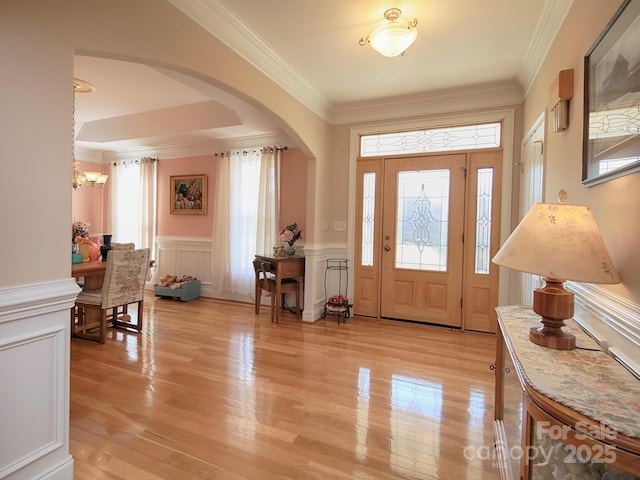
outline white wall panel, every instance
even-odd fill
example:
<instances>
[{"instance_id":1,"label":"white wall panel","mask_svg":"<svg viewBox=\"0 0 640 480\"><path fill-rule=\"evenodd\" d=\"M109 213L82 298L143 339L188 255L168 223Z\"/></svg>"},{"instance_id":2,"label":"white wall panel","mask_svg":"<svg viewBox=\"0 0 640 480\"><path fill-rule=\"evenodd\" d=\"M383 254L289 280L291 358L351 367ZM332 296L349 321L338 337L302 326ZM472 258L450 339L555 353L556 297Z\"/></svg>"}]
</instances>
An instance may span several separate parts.
<instances>
[{"instance_id":1,"label":"white wall panel","mask_svg":"<svg viewBox=\"0 0 640 480\"><path fill-rule=\"evenodd\" d=\"M73 479L73 461L69 453L69 394L70 310L80 289L71 278L63 281L18 286L0 289L0 448L0 478L15 480L44 478L51 479Z\"/></svg>"},{"instance_id":2,"label":"white wall panel","mask_svg":"<svg viewBox=\"0 0 640 480\"><path fill-rule=\"evenodd\" d=\"M213 297L213 292L211 286L212 272L211 248L211 240L199 237L180 237L158 236L156 240L157 259L152 280L154 284L162 277L168 274L180 276L189 275L197 277L201 282L201 296L208 297Z\"/></svg>"}]
</instances>

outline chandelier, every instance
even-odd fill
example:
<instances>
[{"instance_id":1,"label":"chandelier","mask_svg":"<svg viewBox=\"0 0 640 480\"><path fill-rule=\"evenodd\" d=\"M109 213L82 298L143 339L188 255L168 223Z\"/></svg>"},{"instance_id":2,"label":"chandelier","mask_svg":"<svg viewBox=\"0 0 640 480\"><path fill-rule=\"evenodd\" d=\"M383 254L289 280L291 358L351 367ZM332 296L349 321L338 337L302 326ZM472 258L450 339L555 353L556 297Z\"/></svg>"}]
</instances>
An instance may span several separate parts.
<instances>
[{"instance_id":1,"label":"chandelier","mask_svg":"<svg viewBox=\"0 0 640 480\"><path fill-rule=\"evenodd\" d=\"M99 172L79 172L78 163L75 157L75 93L91 93L95 91L95 89L89 82L75 78L73 80L73 119L72 123L73 127L72 136L72 187L75 189L79 188L85 184L90 186L99 188L103 187L109 177Z\"/></svg>"},{"instance_id":2,"label":"chandelier","mask_svg":"<svg viewBox=\"0 0 640 480\"><path fill-rule=\"evenodd\" d=\"M407 48L413 44L417 37L417 31L416 27L418 22L416 18L406 21L399 21L402 14L401 10L397 8L390 8L384 12L384 17L389 23L380 26L369 35L359 40L359 45L363 46L370 44L372 48L382 55L388 57L394 57L400 55L404 55Z\"/></svg>"}]
</instances>

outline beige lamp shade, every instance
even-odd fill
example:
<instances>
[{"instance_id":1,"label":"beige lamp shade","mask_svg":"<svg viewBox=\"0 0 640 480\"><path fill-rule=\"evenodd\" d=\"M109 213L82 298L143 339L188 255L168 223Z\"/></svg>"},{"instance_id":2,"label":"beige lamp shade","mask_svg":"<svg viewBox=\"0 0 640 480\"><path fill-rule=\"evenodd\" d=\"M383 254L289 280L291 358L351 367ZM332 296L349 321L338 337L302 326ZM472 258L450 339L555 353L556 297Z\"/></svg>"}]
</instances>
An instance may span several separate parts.
<instances>
[{"instance_id":1,"label":"beige lamp shade","mask_svg":"<svg viewBox=\"0 0 640 480\"><path fill-rule=\"evenodd\" d=\"M588 207L580 205L558 204L546 204L540 203L533 206L494 257L492 261L501 266L554 279L603 284L619 283L619 278L591 211Z\"/></svg>"}]
</instances>

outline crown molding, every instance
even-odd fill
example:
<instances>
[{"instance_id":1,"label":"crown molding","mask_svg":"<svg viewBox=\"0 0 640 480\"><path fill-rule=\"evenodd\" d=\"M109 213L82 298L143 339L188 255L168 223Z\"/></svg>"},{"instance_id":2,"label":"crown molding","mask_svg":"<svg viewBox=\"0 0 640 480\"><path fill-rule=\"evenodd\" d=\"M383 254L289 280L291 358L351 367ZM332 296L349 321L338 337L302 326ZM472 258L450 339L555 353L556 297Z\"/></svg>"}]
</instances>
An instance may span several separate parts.
<instances>
[{"instance_id":1,"label":"crown molding","mask_svg":"<svg viewBox=\"0 0 640 480\"><path fill-rule=\"evenodd\" d=\"M380 101L357 102L340 105L333 114L330 123L336 125L401 118L485 109L522 104L523 97L518 85L513 82L501 82L428 92L423 94L390 98Z\"/></svg>"},{"instance_id":2,"label":"crown molding","mask_svg":"<svg viewBox=\"0 0 640 480\"><path fill-rule=\"evenodd\" d=\"M574 0L546 0L543 10L520 68L519 73L517 78L525 97L528 93L564 21L572 5Z\"/></svg>"},{"instance_id":3,"label":"crown molding","mask_svg":"<svg viewBox=\"0 0 640 480\"><path fill-rule=\"evenodd\" d=\"M162 159L170 159L201 156L212 155L219 151L223 151L246 148L252 148L267 145L286 146L290 148L296 148L289 137L283 134L268 135L223 139L219 139L203 142L126 149L115 151L90 151L90 157L76 157L97 163L108 163L112 161L125 160L149 156Z\"/></svg>"},{"instance_id":4,"label":"crown molding","mask_svg":"<svg viewBox=\"0 0 640 480\"><path fill-rule=\"evenodd\" d=\"M198 24L257 69L264 74L312 111L322 118L326 119L330 112L330 106L317 90L274 50L267 44L236 15L219 0L168 0L171 4Z\"/></svg>"},{"instance_id":5,"label":"crown molding","mask_svg":"<svg viewBox=\"0 0 640 480\"><path fill-rule=\"evenodd\" d=\"M379 99L370 101L332 105L284 59L268 45L220 0L167 0L175 7L197 23L316 114L329 123L334 125L392 118L401 115L405 116L442 113L447 111L494 107L521 103L529 90L574 0L547 0L516 79L518 93L510 84L506 91L493 91L487 86L466 87L457 91L441 92L429 92L422 95Z\"/></svg>"}]
</instances>

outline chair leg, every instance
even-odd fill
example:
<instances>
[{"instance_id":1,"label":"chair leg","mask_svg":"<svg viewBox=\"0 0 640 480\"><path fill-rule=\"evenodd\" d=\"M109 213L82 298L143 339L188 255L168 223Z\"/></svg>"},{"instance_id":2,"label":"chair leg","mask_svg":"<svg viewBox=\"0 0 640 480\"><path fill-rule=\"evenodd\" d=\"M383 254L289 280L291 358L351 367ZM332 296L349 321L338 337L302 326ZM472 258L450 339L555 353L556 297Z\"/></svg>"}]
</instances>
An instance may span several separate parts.
<instances>
[{"instance_id":1,"label":"chair leg","mask_svg":"<svg viewBox=\"0 0 640 480\"><path fill-rule=\"evenodd\" d=\"M271 322L274 323L276 318L275 313L276 307L277 309L276 300L276 296L272 291L271 298Z\"/></svg>"},{"instance_id":2,"label":"chair leg","mask_svg":"<svg viewBox=\"0 0 640 480\"><path fill-rule=\"evenodd\" d=\"M139 332L142 331L143 327L143 313L144 301L143 299L138 302L137 323L137 329Z\"/></svg>"},{"instance_id":3,"label":"chair leg","mask_svg":"<svg viewBox=\"0 0 640 480\"><path fill-rule=\"evenodd\" d=\"M77 319L77 309L79 308L74 305L75 306L70 309L70 337L73 338Z\"/></svg>"},{"instance_id":4,"label":"chair leg","mask_svg":"<svg viewBox=\"0 0 640 480\"><path fill-rule=\"evenodd\" d=\"M286 297L286 293L282 293L281 295L280 302L280 308L281 310L285 310L286 300L285 302Z\"/></svg>"},{"instance_id":5,"label":"chair leg","mask_svg":"<svg viewBox=\"0 0 640 480\"><path fill-rule=\"evenodd\" d=\"M256 286L255 291L255 314L259 314L260 309L261 297L262 288L258 286Z\"/></svg>"},{"instance_id":6,"label":"chair leg","mask_svg":"<svg viewBox=\"0 0 640 480\"><path fill-rule=\"evenodd\" d=\"M105 309L101 309L101 315L102 315L100 323L100 328L99 343L104 345L106 337L107 319L107 310Z\"/></svg>"},{"instance_id":7,"label":"chair leg","mask_svg":"<svg viewBox=\"0 0 640 480\"><path fill-rule=\"evenodd\" d=\"M296 288L295 292L296 302L296 310L295 312L297 317L299 317L301 313L300 306L300 289L299 284Z\"/></svg>"},{"instance_id":8,"label":"chair leg","mask_svg":"<svg viewBox=\"0 0 640 480\"><path fill-rule=\"evenodd\" d=\"M136 301L137 305L137 321L135 322L130 321L132 317L128 312L128 305L119 306L112 309L111 320L112 327L116 328L133 329L139 332L142 330L144 300Z\"/></svg>"}]
</instances>

